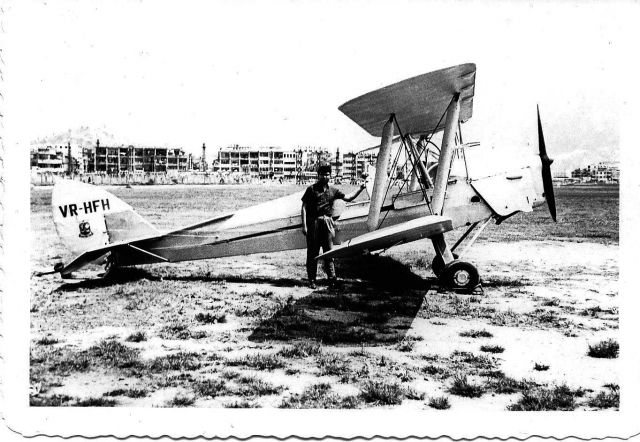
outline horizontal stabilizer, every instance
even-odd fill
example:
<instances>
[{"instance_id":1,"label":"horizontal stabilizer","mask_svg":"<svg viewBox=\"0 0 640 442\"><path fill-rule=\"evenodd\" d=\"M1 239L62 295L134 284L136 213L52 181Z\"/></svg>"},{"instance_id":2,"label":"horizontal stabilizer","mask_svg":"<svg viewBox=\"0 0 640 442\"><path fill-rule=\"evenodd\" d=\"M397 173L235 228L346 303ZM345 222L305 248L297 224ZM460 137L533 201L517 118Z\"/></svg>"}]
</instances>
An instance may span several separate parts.
<instances>
[{"instance_id":1,"label":"horizontal stabilizer","mask_svg":"<svg viewBox=\"0 0 640 442\"><path fill-rule=\"evenodd\" d=\"M163 235L153 235L151 236L142 236L131 241L123 241L100 247L86 251L80 254L60 270L60 273L64 274L76 271L90 263L99 259L108 253L118 249L124 253L133 254L134 253L142 253L151 257L156 262L164 262L168 261L164 258L142 249L132 244L138 242L161 237ZM124 252L125 248L130 250Z\"/></svg>"},{"instance_id":2,"label":"horizontal stabilizer","mask_svg":"<svg viewBox=\"0 0 640 442\"><path fill-rule=\"evenodd\" d=\"M61 274L68 274L72 272L76 271L90 263L99 259L104 256L112 250L120 246L115 246L107 246L84 252L79 255L69 263L63 267L60 271Z\"/></svg>"},{"instance_id":3,"label":"horizontal stabilizer","mask_svg":"<svg viewBox=\"0 0 640 442\"><path fill-rule=\"evenodd\" d=\"M426 238L452 230L452 220L448 217L429 215L392 226L366 233L354 238L331 250L318 256L316 259L327 258L339 258L361 254L366 251L370 252L421 239Z\"/></svg>"},{"instance_id":4,"label":"horizontal stabilizer","mask_svg":"<svg viewBox=\"0 0 640 442\"><path fill-rule=\"evenodd\" d=\"M471 118L472 114L476 67L475 64L469 63L443 69L408 79L366 94L345 103L339 109L371 135L380 137L384 125L391 114L395 114L400 127L405 134L428 133L443 129L445 121L442 117L455 93L460 93L460 122L465 122Z\"/></svg>"}]
</instances>

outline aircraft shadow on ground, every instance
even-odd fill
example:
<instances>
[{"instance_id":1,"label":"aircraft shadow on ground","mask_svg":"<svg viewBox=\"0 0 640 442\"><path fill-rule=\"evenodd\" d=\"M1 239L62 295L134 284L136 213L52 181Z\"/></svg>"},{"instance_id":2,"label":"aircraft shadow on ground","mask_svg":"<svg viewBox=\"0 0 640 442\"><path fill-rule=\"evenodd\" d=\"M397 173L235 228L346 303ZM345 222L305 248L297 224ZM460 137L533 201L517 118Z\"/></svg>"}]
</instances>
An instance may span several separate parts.
<instances>
[{"instance_id":1,"label":"aircraft shadow on ground","mask_svg":"<svg viewBox=\"0 0 640 442\"><path fill-rule=\"evenodd\" d=\"M367 256L339 262L337 271L343 280L337 288L323 287L305 297L288 303L272 316L259 324L249 337L250 341L256 342L273 341L293 341L307 339L333 345L354 345L358 344L377 345L387 345L397 343L403 340L421 307L425 293L436 280L426 280L415 274L405 265L386 256Z\"/></svg>"}]
</instances>

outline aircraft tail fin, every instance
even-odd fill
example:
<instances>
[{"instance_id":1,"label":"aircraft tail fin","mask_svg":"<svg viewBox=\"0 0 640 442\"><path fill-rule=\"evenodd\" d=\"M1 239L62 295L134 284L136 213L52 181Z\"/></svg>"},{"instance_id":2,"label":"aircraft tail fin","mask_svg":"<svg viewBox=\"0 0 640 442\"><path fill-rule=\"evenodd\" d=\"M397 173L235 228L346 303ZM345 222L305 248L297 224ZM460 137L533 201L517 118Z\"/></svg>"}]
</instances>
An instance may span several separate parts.
<instances>
[{"instance_id":1,"label":"aircraft tail fin","mask_svg":"<svg viewBox=\"0 0 640 442\"><path fill-rule=\"evenodd\" d=\"M120 244L151 237L159 236L160 232L138 214L125 202L100 187L71 180L60 180L55 184L52 194L52 201L53 219L58 235L66 247L76 254L103 248L116 243Z\"/></svg>"}]
</instances>

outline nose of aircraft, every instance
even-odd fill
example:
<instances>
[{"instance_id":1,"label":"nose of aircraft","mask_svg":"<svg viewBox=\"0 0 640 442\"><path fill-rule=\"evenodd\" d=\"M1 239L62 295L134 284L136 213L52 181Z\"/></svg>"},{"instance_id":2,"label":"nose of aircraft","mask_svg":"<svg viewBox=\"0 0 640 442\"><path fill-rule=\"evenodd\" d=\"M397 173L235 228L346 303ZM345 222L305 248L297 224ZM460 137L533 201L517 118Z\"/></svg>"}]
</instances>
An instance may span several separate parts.
<instances>
[{"instance_id":1,"label":"nose of aircraft","mask_svg":"<svg viewBox=\"0 0 640 442\"><path fill-rule=\"evenodd\" d=\"M556 208L554 192L551 171L550 167L553 162L553 159L549 158L547 154L546 149L540 115L539 108L538 106L537 109L538 137L539 147L539 154L542 166L541 169L544 193L552 219L556 222Z\"/></svg>"}]
</instances>

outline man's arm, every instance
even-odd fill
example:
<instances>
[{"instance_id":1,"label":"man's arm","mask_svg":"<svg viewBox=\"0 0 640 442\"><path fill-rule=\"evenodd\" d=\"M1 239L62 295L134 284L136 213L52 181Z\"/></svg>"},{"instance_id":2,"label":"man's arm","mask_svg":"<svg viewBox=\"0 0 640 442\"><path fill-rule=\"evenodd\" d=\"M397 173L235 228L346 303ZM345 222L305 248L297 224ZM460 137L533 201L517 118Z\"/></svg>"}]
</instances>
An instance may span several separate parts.
<instances>
[{"instance_id":1,"label":"man's arm","mask_svg":"<svg viewBox=\"0 0 640 442\"><path fill-rule=\"evenodd\" d=\"M301 209L302 229L303 234L306 236L307 234L306 215L306 203L303 202Z\"/></svg>"},{"instance_id":2,"label":"man's arm","mask_svg":"<svg viewBox=\"0 0 640 442\"><path fill-rule=\"evenodd\" d=\"M350 202L357 198L360 193L366 188L366 184L362 183L360 187L357 190L350 194L346 195L343 199L344 201L349 202Z\"/></svg>"}]
</instances>

